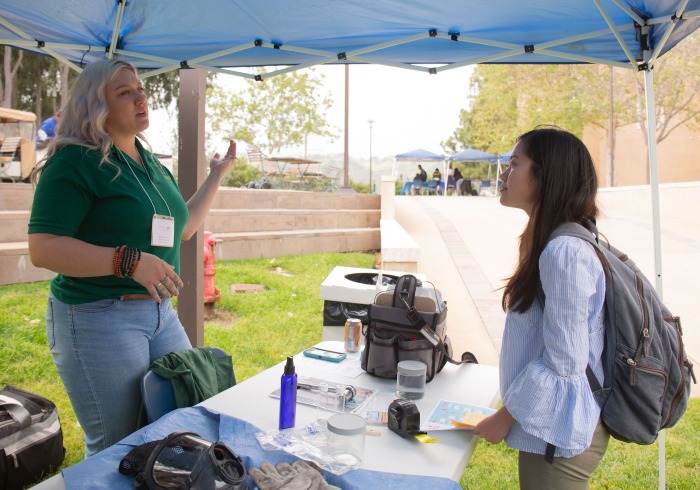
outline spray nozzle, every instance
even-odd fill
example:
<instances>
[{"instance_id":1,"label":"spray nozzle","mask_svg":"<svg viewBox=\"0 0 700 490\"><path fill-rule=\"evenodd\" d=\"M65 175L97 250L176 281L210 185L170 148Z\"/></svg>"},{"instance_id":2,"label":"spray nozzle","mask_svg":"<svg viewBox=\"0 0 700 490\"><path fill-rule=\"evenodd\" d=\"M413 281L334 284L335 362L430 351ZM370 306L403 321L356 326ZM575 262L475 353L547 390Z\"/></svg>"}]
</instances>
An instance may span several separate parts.
<instances>
[{"instance_id":1,"label":"spray nozzle","mask_svg":"<svg viewBox=\"0 0 700 490\"><path fill-rule=\"evenodd\" d=\"M290 357L287 357L287 361L284 370L284 374L286 375L290 375L295 373L295 368L292 356L288 356Z\"/></svg>"}]
</instances>

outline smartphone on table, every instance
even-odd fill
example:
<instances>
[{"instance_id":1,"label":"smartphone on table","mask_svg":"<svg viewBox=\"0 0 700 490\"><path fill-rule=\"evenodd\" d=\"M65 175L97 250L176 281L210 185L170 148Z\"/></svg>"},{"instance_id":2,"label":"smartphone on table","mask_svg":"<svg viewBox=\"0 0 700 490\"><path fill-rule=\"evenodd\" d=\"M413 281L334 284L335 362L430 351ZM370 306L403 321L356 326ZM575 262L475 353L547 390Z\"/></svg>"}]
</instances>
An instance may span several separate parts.
<instances>
[{"instance_id":1,"label":"smartphone on table","mask_svg":"<svg viewBox=\"0 0 700 490\"><path fill-rule=\"evenodd\" d=\"M323 349L316 347L312 347L307 349L303 351L304 356L312 358L319 359L331 362L339 362L346 358L346 353L342 352L339 352Z\"/></svg>"}]
</instances>

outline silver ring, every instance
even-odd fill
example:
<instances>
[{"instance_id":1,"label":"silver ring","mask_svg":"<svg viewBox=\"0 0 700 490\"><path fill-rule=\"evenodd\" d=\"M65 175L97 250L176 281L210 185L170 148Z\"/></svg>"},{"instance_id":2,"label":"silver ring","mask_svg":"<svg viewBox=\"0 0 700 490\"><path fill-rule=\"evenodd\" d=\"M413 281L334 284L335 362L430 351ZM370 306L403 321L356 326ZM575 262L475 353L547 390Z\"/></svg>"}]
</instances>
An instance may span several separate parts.
<instances>
[{"instance_id":1,"label":"silver ring","mask_svg":"<svg viewBox=\"0 0 700 490\"><path fill-rule=\"evenodd\" d=\"M164 286L163 282L162 281L158 283L154 286L157 288L159 286Z\"/></svg>"},{"instance_id":2,"label":"silver ring","mask_svg":"<svg viewBox=\"0 0 700 490\"><path fill-rule=\"evenodd\" d=\"M165 283L163 282L169 279L169 276L166 275L160 282L160 284L161 284Z\"/></svg>"}]
</instances>

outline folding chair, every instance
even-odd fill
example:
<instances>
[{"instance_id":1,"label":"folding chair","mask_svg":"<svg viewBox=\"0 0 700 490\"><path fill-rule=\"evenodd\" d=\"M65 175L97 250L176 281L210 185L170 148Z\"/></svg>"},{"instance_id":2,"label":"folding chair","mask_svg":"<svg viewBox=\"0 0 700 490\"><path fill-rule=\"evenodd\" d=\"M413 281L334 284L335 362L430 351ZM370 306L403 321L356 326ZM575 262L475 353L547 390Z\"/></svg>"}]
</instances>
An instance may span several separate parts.
<instances>
[{"instance_id":1,"label":"folding chair","mask_svg":"<svg viewBox=\"0 0 700 490\"><path fill-rule=\"evenodd\" d=\"M148 422L151 423L164 415L177 408L176 405L171 381L160 376L149 369L141 380L141 391ZM212 347L212 351L215 357L226 357L228 354L220 348ZM232 370L231 386L236 385L235 374Z\"/></svg>"}]
</instances>

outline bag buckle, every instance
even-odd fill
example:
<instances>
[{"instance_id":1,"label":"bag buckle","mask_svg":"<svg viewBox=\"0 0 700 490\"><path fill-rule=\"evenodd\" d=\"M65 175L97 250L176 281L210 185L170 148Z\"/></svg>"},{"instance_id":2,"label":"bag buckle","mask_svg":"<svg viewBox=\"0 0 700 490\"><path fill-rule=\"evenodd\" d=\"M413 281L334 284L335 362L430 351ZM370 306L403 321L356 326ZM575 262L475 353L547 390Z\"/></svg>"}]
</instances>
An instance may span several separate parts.
<instances>
[{"instance_id":1,"label":"bag buckle","mask_svg":"<svg viewBox=\"0 0 700 490\"><path fill-rule=\"evenodd\" d=\"M415 306L410 306L409 307L407 303L407 317L414 326L418 326L425 325L425 322L420 315Z\"/></svg>"}]
</instances>

